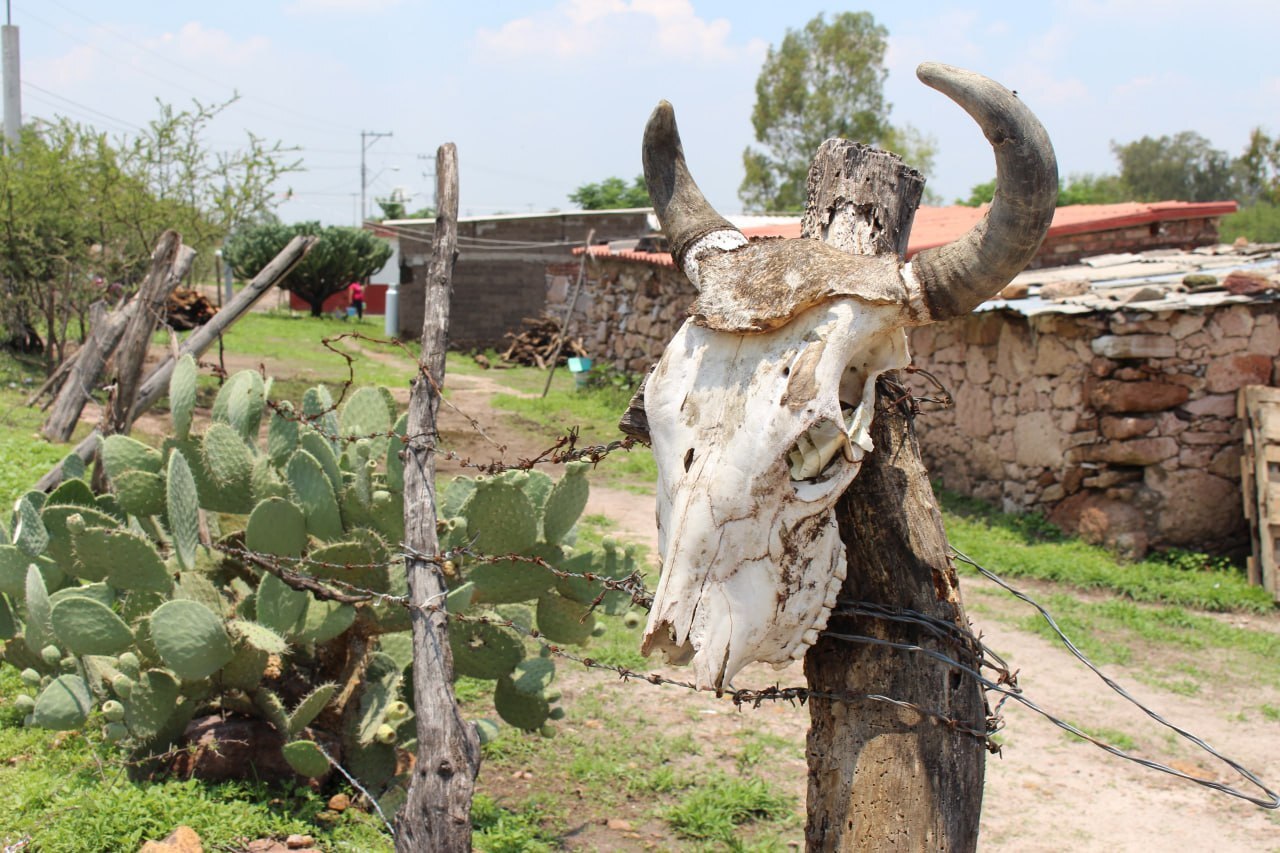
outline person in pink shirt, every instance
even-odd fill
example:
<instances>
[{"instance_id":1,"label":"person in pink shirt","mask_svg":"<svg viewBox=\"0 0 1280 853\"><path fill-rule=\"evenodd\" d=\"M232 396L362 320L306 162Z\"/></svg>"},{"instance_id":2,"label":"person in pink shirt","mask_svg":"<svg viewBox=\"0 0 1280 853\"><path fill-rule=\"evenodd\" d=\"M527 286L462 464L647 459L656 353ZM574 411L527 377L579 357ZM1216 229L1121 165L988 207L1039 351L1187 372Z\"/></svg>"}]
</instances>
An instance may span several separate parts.
<instances>
[{"instance_id":1,"label":"person in pink shirt","mask_svg":"<svg viewBox=\"0 0 1280 853\"><path fill-rule=\"evenodd\" d=\"M353 307L359 320L363 320L364 302L364 286L358 281L354 281L348 286L348 290L351 307Z\"/></svg>"}]
</instances>

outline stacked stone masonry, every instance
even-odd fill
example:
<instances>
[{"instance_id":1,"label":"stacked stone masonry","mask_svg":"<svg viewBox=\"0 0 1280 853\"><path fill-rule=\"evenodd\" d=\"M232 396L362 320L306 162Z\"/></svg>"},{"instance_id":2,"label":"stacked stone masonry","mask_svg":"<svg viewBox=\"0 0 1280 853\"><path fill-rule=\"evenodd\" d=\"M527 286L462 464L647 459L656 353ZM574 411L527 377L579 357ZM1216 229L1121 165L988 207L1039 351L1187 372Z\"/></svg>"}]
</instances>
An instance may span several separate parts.
<instances>
[{"instance_id":1,"label":"stacked stone masonry","mask_svg":"<svg viewBox=\"0 0 1280 853\"><path fill-rule=\"evenodd\" d=\"M954 397L954 409L925 411L917 420L922 452L932 475L948 489L985 499L1010 512L1040 512L1059 526L1135 558L1153 548L1186 547L1218 553L1241 553L1249 543L1240 490L1241 423L1236 416L1237 391L1246 384L1280 385L1280 302L1262 301L1154 313L1134 310L1028 316L1009 310L987 311L911 331L913 363L931 372ZM572 325L597 360L642 373L652 366L681 323L696 293L685 277L670 267L603 260L593 262ZM577 273L577 265L548 268L548 307L563 316ZM918 394L935 393L918 375L912 379Z\"/></svg>"},{"instance_id":2,"label":"stacked stone masonry","mask_svg":"<svg viewBox=\"0 0 1280 853\"><path fill-rule=\"evenodd\" d=\"M1058 525L1127 555L1140 556L1150 549L1177 546L1223 553L1242 552L1249 543L1240 490L1242 426L1236 415L1237 392L1243 385L1280 385L1280 302L1258 302L1170 312L1101 312L1083 315L1044 314L1030 318L1011 311L989 311L911 332L913 363L928 369L955 397L954 409L928 412L917 419L922 452L932 475L947 488L991 501L1011 512L1041 512Z\"/></svg>"}]
</instances>

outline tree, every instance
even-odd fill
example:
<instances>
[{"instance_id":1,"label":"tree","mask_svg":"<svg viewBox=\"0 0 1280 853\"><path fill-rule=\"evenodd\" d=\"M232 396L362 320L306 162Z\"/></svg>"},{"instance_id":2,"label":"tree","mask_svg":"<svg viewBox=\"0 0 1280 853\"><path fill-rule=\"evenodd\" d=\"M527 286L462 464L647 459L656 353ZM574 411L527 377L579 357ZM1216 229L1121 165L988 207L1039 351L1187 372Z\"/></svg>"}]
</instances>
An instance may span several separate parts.
<instances>
[{"instance_id":1,"label":"tree","mask_svg":"<svg viewBox=\"0 0 1280 853\"><path fill-rule=\"evenodd\" d=\"M1084 173L1070 176L1060 184L1057 204L1059 207L1082 204L1108 204L1129 200L1130 196L1118 177L1114 175ZM956 199L955 204L964 206L978 207L991 202L995 191L995 179L972 186L968 198Z\"/></svg>"},{"instance_id":2,"label":"tree","mask_svg":"<svg viewBox=\"0 0 1280 853\"><path fill-rule=\"evenodd\" d=\"M1236 171L1240 185L1240 200L1245 203L1263 202L1273 204L1280 204L1280 139L1274 139L1259 128L1253 128L1244 152L1236 161Z\"/></svg>"},{"instance_id":3,"label":"tree","mask_svg":"<svg viewBox=\"0 0 1280 853\"><path fill-rule=\"evenodd\" d=\"M598 183L585 183L568 195L569 200L584 210L643 208L650 206L650 199L642 176L636 176L631 184L627 185L623 178L609 177Z\"/></svg>"},{"instance_id":4,"label":"tree","mask_svg":"<svg viewBox=\"0 0 1280 853\"><path fill-rule=\"evenodd\" d=\"M803 208L811 155L826 138L841 137L897 151L905 160L923 171L931 167L935 144L910 127L895 128L888 122L891 106L884 100L883 86L887 73L884 64L887 31L868 12L843 12L829 21L821 13L798 31L788 30L780 46L770 48L756 83L756 103L751 116L756 140L764 149L747 148L743 153L745 176L738 193L747 209L797 212Z\"/></svg>"},{"instance_id":5,"label":"tree","mask_svg":"<svg viewBox=\"0 0 1280 853\"><path fill-rule=\"evenodd\" d=\"M1143 201L1177 200L1194 201L1210 201L1236 198L1238 187L1232 159L1226 152L1211 147L1209 140L1194 131L1183 131L1173 136L1145 137L1126 144L1112 143L1112 150L1120 164L1119 179L1134 200Z\"/></svg>"},{"instance_id":6,"label":"tree","mask_svg":"<svg viewBox=\"0 0 1280 853\"><path fill-rule=\"evenodd\" d=\"M363 229L339 226L323 227L317 222L305 222L293 225L267 224L244 229L227 241L223 256L237 277L249 278L264 266L294 237L300 235L314 235L320 238L316 246L280 286L310 303L312 317L323 314L323 303L328 297L345 289L351 282L364 279L381 269L393 252L386 241Z\"/></svg>"}]
</instances>

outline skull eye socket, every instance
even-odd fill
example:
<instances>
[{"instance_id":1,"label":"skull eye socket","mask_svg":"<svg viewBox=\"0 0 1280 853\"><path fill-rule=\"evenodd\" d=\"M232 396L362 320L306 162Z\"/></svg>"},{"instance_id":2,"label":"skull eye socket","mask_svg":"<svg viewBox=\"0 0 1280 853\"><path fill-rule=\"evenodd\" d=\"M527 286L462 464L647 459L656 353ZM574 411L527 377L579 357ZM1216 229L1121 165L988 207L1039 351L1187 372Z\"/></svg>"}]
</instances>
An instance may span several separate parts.
<instances>
[{"instance_id":1,"label":"skull eye socket","mask_svg":"<svg viewBox=\"0 0 1280 853\"><path fill-rule=\"evenodd\" d=\"M796 482L819 481L826 479L837 457L841 457L847 462L854 462L854 455L848 434L853 422L853 409L842 405L842 425L824 417L799 436L787 455L791 481Z\"/></svg>"}]
</instances>

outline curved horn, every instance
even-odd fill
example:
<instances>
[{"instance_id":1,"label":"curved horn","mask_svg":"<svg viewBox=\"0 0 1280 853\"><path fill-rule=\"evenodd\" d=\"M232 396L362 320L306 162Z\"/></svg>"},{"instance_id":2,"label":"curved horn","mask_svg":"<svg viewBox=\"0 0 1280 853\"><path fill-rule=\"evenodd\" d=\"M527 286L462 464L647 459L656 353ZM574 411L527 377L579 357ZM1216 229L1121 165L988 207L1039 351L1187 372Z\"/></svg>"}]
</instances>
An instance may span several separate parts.
<instances>
[{"instance_id":1,"label":"curved horn","mask_svg":"<svg viewBox=\"0 0 1280 853\"><path fill-rule=\"evenodd\" d=\"M967 233L948 245L923 251L912 260L911 268L920 285L930 316L937 321L968 313L1007 284L1034 257L1052 221L1058 190L1057 166L1053 147L1042 125L1014 93L980 74L937 63L923 63L917 69L918 79L957 102L978 123L994 150L997 167L996 189L993 201L984 218Z\"/></svg>"},{"instance_id":2,"label":"curved horn","mask_svg":"<svg viewBox=\"0 0 1280 853\"><path fill-rule=\"evenodd\" d=\"M739 231L711 207L690 175L685 160L672 105L663 99L655 108L645 128L642 155L645 180L653 206L670 244L673 257L680 268L688 273L685 263L687 250L701 238L717 231L732 231L746 242Z\"/></svg>"}]
</instances>

